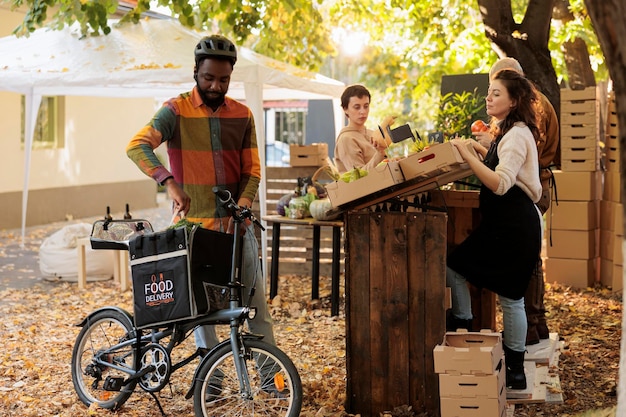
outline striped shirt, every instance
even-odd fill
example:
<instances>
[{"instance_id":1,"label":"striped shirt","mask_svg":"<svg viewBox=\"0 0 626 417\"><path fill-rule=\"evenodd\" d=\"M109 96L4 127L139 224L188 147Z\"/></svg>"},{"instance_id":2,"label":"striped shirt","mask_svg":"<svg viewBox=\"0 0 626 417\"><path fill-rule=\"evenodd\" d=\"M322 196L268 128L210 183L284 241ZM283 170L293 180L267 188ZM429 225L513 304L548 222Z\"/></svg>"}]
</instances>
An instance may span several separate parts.
<instances>
[{"instance_id":1,"label":"striped shirt","mask_svg":"<svg viewBox=\"0 0 626 417\"><path fill-rule=\"evenodd\" d=\"M126 148L127 155L144 173L160 183L172 176L191 198L191 206L186 216L189 221L202 223L205 228L225 231L230 214L218 202L216 195L211 191L214 186L229 190L236 201L241 198L255 199L261 177L261 167L258 153L254 120L250 109L242 103L227 97L222 105L215 112L203 103L196 86L191 90L167 101L147 125L134 136ZM167 142L170 171L160 162L153 151L164 142Z\"/></svg>"}]
</instances>

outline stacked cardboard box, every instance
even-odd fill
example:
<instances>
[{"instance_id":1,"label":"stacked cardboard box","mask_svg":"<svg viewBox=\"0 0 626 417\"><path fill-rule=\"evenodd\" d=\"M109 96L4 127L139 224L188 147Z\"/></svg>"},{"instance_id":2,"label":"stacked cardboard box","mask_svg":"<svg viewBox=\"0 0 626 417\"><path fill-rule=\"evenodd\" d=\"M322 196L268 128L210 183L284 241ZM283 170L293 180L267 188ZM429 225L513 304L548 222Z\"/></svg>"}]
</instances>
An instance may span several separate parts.
<instances>
[{"instance_id":1,"label":"stacked cardboard box","mask_svg":"<svg viewBox=\"0 0 626 417\"><path fill-rule=\"evenodd\" d=\"M505 366L501 334L484 330L478 333L463 331L446 333L442 344L435 347L433 352L435 373L439 374L440 408L440 417L478 417L491 416L504 417L506 413L506 405Z\"/></svg>"},{"instance_id":2,"label":"stacked cardboard box","mask_svg":"<svg viewBox=\"0 0 626 417\"><path fill-rule=\"evenodd\" d=\"M623 206L621 198L622 187L620 173L621 166L617 116L614 95L610 95L608 102L607 123L605 145L605 164L606 168L603 197L600 207L600 254L600 280L602 284L611 288L615 291L621 291L623 287L623 257L622 246L624 241L623 230Z\"/></svg>"},{"instance_id":3,"label":"stacked cardboard box","mask_svg":"<svg viewBox=\"0 0 626 417\"><path fill-rule=\"evenodd\" d=\"M328 156L328 145L325 143L315 143L311 145L290 145L290 164L292 167L311 166L319 167L327 164L326 160Z\"/></svg>"},{"instance_id":4,"label":"stacked cardboard box","mask_svg":"<svg viewBox=\"0 0 626 417\"><path fill-rule=\"evenodd\" d=\"M596 171L599 167L598 135L599 101L596 97L596 87L590 87L583 90L573 90L565 89L561 90L561 115L560 119L561 147L561 162L563 171Z\"/></svg>"},{"instance_id":5,"label":"stacked cardboard box","mask_svg":"<svg viewBox=\"0 0 626 417\"><path fill-rule=\"evenodd\" d=\"M550 208L546 214L546 250L547 258L545 262L547 280L578 288L584 288L593 284L596 274L598 231L597 209L601 187L601 172L597 171L591 172L572 172L553 170L557 191L558 202L554 195Z\"/></svg>"},{"instance_id":6,"label":"stacked cardboard box","mask_svg":"<svg viewBox=\"0 0 626 417\"><path fill-rule=\"evenodd\" d=\"M547 280L578 288L584 288L594 284L597 274L599 233L598 222L599 200L601 196L602 173L599 169L598 123L599 117L599 102L596 98L596 88L592 87L582 90L561 90L561 171L553 171L557 191L552 194L551 207L546 214L546 238L547 260L544 264Z\"/></svg>"}]
</instances>

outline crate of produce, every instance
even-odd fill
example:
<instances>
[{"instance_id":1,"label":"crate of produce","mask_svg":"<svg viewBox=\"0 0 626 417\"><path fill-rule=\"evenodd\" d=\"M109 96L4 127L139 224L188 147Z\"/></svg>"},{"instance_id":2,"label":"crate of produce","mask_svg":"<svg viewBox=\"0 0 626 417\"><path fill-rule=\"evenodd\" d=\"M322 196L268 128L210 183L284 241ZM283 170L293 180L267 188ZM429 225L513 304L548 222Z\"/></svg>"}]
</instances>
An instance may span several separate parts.
<instances>
[{"instance_id":1,"label":"crate of produce","mask_svg":"<svg viewBox=\"0 0 626 417\"><path fill-rule=\"evenodd\" d=\"M404 182L404 178L398 162L391 161L387 163L383 163L368 171L367 175L354 181L347 183L340 180L327 184L326 187L327 193L333 207L338 207L367 196L374 193L397 184Z\"/></svg>"},{"instance_id":2,"label":"crate of produce","mask_svg":"<svg viewBox=\"0 0 626 417\"><path fill-rule=\"evenodd\" d=\"M415 179L413 178L425 179L460 168L467 168L466 163L456 147L449 142L433 145L422 151L408 156L399 161L400 167L406 180ZM470 140L465 144L471 153L476 154Z\"/></svg>"}]
</instances>

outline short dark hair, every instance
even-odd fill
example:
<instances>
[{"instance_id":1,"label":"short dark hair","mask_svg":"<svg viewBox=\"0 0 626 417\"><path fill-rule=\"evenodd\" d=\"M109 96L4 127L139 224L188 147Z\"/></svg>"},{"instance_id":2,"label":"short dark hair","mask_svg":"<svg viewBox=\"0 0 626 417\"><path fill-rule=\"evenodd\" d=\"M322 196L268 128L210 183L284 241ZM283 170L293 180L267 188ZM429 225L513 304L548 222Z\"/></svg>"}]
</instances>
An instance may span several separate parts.
<instances>
[{"instance_id":1,"label":"short dark hair","mask_svg":"<svg viewBox=\"0 0 626 417\"><path fill-rule=\"evenodd\" d=\"M341 105L343 109L347 109L349 105L350 98L353 97L361 98L365 96L371 100L371 95L367 88L362 85L355 84L347 87L342 94L341 99Z\"/></svg>"}]
</instances>

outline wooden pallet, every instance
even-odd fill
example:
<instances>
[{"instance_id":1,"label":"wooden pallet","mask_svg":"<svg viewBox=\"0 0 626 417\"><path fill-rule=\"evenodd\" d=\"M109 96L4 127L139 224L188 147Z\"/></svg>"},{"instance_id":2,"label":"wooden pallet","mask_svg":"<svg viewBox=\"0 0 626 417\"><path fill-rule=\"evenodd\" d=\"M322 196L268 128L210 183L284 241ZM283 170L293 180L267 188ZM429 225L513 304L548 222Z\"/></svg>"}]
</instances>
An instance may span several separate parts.
<instances>
[{"instance_id":1,"label":"wooden pallet","mask_svg":"<svg viewBox=\"0 0 626 417\"><path fill-rule=\"evenodd\" d=\"M557 333L551 333L549 339L543 340L537 345L528 346L524 365L528 383L528 388L525 390L511 390L507 391L507 417L514 417L515 404L546 403L563 403L563 397L558 373L554 371L557 367L560 354L561 344Z\"/></svg>"}]
</instances>

